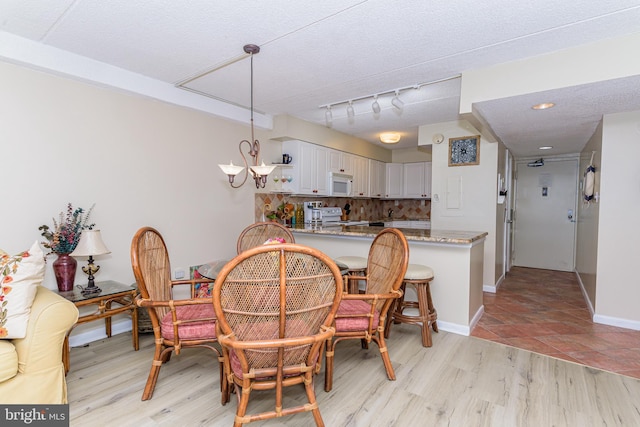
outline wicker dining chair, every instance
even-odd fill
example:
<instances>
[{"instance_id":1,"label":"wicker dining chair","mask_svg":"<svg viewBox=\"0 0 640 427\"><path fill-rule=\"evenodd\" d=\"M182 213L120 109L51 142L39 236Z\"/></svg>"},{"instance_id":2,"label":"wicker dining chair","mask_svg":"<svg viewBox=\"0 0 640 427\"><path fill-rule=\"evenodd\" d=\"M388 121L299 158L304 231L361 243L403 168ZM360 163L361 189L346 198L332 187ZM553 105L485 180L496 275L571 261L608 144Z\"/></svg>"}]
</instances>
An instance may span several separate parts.
<instances>
[{"instance_id":1,"label":"wicker dining chair","mask_svg":"<svg viewBox=\"0 0 640 427\"><path fill-rule=\"evenodd\" d=\"M195 298L195 288L197 284L212 283L210 279L184 280L171 280L171 271L168 253L164 240L158 231L150 227L143 227L133 237L131 248L131 261L139 292L136 302L139 307L146 307L151 321L155 338L155 351L149 375L142 396L143 401L152 397L162 364L169 360L174 351L178 356L183 348L204 347L216 353L220 371L220 382L222 386L222 361L221 354L214 344L217 342L215 324L215 315L210 298ZM173 287L189 285L191 289L191 299L173 299Z\"/></svg>"},{"instance_id":2,"label":"wicker dining chair","mask_svg":"<svg viewBox=\"0 0 640 427\"><path fill-rule=\"evenodd\" d=\"M402 232L395 228L387 228L378 233L371 245L368 256L366 274L361 276L355 275L346 276L345 280L364 281L366 285L365 294L344 294L335 318L335 333L332 339L326 342L325 391L330 391L332 386L335 346L343 340L352 339L361 340L363 348L368 348L369 342L374 341L378 346L389 380L395 380L395 375L388 352L384 336L384 331L386 316L395 299L402 295L401 285L408 265L409 253L408 243Z\"/></svg>"},{"instance_id":3,"label":"wicker dining chair","mask_svg":"<svg viewBox=\"0 0 640 427\"><path fill-rule=\"evenodd\" d=\"M237 252L238 254L248 249L262 245L269 239L278 238L282 238L285 242L283 243L295 243L295 239L290 229L279 223L275 222L257 222L246 227L239 236L237 242Z\"/></svg>"},{"instance_id":4,"label":"wicker dining chair","mask_svg":"<svg viewBox=\"0 0 640 427\"><path fill-rule=\"evenodd\" d=\"M217 277L213 291L213 303L217 318L218 339L222 347L225 377L223 381L222 404L229 402L231 388L235 387L238 399L234 426L311 410L316 426L324 426L315 396L313 379L320 367L324 343L334 334L333 321L342 294L342 276L336 264L325 254L313 248L294 244L261 245L241 253L223 267ZM275 404L272 410L255 414L246 414L252 390L275 390ZM308 403L283 407L283 388L299 384L304 386Z\"/></svg>"}]
</instances>

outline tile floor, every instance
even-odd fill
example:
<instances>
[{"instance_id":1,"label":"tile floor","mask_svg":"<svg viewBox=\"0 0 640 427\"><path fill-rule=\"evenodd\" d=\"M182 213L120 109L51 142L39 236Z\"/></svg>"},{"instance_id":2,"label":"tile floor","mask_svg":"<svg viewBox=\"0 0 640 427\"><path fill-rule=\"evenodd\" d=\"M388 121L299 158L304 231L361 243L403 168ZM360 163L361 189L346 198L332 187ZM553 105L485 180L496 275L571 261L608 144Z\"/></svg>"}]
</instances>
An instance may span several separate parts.
<instances>
[{"instance_id":1,"label":"tile floor","mask_svg":"<svg viewBox=\"0 0 640 427\"><path fill-rule=\"evenodd\" d=\"M470 335L489 340L636 378L640 378L640 331L593 323L585 301L574 273L517 267L513 267L496 293L484 293L484 301L485 313Z\"/></svg>"}]
</instances>

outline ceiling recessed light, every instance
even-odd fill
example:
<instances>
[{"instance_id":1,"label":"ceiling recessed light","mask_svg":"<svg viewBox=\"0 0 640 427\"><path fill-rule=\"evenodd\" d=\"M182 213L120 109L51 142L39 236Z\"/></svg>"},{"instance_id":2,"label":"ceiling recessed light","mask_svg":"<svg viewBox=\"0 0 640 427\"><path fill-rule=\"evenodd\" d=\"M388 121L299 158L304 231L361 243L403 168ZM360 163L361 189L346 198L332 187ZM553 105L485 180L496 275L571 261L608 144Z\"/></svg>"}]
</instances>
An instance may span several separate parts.
<instances>
[{"instance_id":1,"label":"ceiling recessed light","mask_svg":"<svg viewBox=\"0 0 640 427\"><path fill-rule=\"evenodd\" d=\"M551 108L555 106L555 104L550 102L548 103L542 103L534 105L531 108L535 110L542 110Z\"/></svg>"},{"instance_id":2,"label":"ceiling recessed light","mask_svg":"<svg viewBox=\"0 0 640 427\"><path fill-rule=\"evenodd\" d=\"M386 132L380 134L380 141L387 144L393 144L398 143L401 137L400 133L394 132Z\"/></svg>"},{"instance_id":3,"label":"ceiling recessed light","mask_svg":"<svg viewBox=\"0 0 640 427\"><path fill-rule=\"evenodd\" d=\"M553 148L553 146L542 146L538 148L541 150L549 150Z\"/></svg>"}]
</instances>

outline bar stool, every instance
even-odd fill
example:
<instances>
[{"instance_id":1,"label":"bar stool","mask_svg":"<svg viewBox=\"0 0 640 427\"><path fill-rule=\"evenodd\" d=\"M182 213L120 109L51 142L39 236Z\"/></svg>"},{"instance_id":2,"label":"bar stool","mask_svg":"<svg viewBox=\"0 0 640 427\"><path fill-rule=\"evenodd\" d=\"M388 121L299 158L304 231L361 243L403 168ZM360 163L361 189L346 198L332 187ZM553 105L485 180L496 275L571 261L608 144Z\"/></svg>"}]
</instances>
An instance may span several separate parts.
<instances>
[{"instance_id":1,"label":"bar stool","mask_svg":"<svg viewBox=\"0 0 640 427\"><path fill-rule=\"evenodd\" d=\"M366 274L367 266L367 258L358 256L344 256L335 258L336 261L346 265L348 268L348 275L363 276ZM359 281L353 280L348 281L349 285L348 293L355 294L359 293L358 285Z\"/></svg>"},{"instance_id":2,"label":"bar stool","mask_svg":"<svg viewBox=\"0 0 640 427\"><path fill-rule=\"evenodd\" d=\"M422 343L424 347L432 347L432 342L430 328L438 333L437 320L437 312L433 305L432 298L430 291L430 283L434 277L434 273L431 268L423 265L415 264L409 264L401 288L403 291L403 296L397 299L395 303L395 308L386 320L385 337L389 335L391 323L421 324L422 334ZM416 289L418 301L404 301L404 294L407 283L413 285ZM407 308L418 308L418 315L403 314L403 311Z\"/></svg>"}]
</instances>

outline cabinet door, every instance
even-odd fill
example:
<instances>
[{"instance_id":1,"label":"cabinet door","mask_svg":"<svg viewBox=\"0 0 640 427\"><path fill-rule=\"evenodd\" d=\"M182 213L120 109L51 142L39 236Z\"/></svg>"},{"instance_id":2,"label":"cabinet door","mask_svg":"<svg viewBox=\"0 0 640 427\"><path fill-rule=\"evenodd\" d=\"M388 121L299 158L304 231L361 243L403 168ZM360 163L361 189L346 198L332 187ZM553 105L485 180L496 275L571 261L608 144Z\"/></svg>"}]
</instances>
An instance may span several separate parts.
<instances>
[{"instance_id":1,"label":"cabinet door","mask_svg":"<svg viewBox=\"0 0 640 427\"><path fill-rule=\"evenodd\" d=\"M358 156L353 156L353 168L354 172L353 177L353 189L352 193L354 197L368 197L369 182L368 159Z\"/></svg>"},{"instance_id":2,"label":"cabinet door","mask_svg":"<svg viewBox=\"0 0 640 427\"><path fill-rule=\"evenodd\" d=\"M322 195L329 195L329 175L327 166L328 160L328 149L321 147L315 146L314 155L314 165L312 173L315 176L314 189L311 194Z\"/></svg>"},{"instance_id":3,"label":"cabinet door","mask_svg":"<svg viewBox=\"0 0 640 427\"><path fill-rule=\"evenodd\" d=\"M385 193L385 182L386 170L385 163L373 159L369 159L369 196L373 198L382 198Z\"/></svg>"},{"instance_id":4,"label":"cabinet door","mask_svg":"<svg viewBox=\"0 0 640 427\"><path fill-rule=\"evenodd\" d=\"M329 172L337 173L341 173L350 175L354 175L355 171L354 166L354 155L337 150L327 149L328 157L328 168Z\"/></svg>"},{"instance_id":5,"label":"cabinet door","mask_svg":"<svg viewBox=\"0 0 640 427\"><path fill-rule=\"evenodd\" d=\"M315 194L314 192L317 180L316 172L315 153L315 149L313 145L304 143L299 143L300 145L299 155L300 159L299 166L299 187L298 187L300 194Z\"/></svg>"},{"instance_id":6,"label":"cabinet door","mask_svg":"<svg viewBox=\"0 0 640 427\"><path fill-rule=\"evenodd\" d=\"M386 177L385 194L385 198L403 198L403 164L399 163L386 163Z\"/></svg>"},{"instance_id":7,"label":"cabinet door","mask_svg":"<svg viewBox=\"0 0 640 427\"><path fill-rule=\"evenodd\" d=\"M403 191L404 197L411 198L424 198L424 163L406 163L404 166L404 173L403 177L404 181Z\"/></svg>"},{"instance_id":8,"label":"cabinet door","mask_svg":"<svg viewBox=\"0 0 640 427\"><path fill-rule=\"evenodd\" d=\"M431 199L432 193L432 162L427 162L423 165L425 166L424 171L424 190L425 198Z\"/></svg>"}]
</instances>

